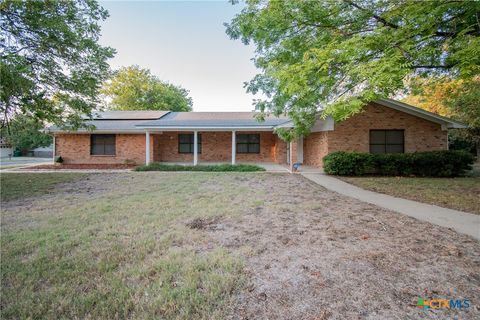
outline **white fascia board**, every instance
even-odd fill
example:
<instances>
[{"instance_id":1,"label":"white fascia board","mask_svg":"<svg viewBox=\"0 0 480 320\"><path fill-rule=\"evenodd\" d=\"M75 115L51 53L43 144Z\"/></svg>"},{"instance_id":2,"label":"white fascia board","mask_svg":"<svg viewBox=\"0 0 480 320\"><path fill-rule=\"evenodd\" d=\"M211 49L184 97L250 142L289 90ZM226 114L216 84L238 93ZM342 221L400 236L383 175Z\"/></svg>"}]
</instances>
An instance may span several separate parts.
<instances>
[{"instance_id":1,"label":"white fascia board","mask_svg":"<svg viewBox=\"0 0 480 320\"><path fill-rule=\"evenodd\" d=\"M294 126L293 122L292 121L288 121L279 125L274 126L274 128L293 128Z\"/></svg>"},{"instance_id":2,"label":"white fascia board","mask_svg":"<svg viewBox=\"0 0 480 320\"><path fill-rule=\"evenodd\" d=\"M334 131L334 125L335 121L334 121L333 117L329 116L325 119L317 119L317 120L314 125L311 129L311 132Z\"/></svg>"},{"instance_id":3,"label":"white fascia board","mask_svg":"<svg viewBox=\"0 0 480 320\"><path fill-rule=\"evenodd\" d=\"M332 117L328 116L326 119L322 119L318 118L315 123L313 127L311 128L311 132L332 131L334 130L334 120ZM275 129L280 128L294 128L294 125L292 121L287 122L280 125L275 126Z\"/></svg>"},{"instance_id":4,"label":"white fascia board","mask_svg":"<svg viewBox=\"0 0 480 320\"><path fill-rule=\"evenodd\" d=\"M255 127L168 127L154 126L149 127L140 127L143 129L151 131L159 130L162 131L273 131L273 127L269 126Z\"/></svg>"},{"instance_id":5,"label":"white fascia board","mask_svg":"<svg viewBox=\"0 0 480 320\"><path fill-rule=\"evenodd\" d=\"M432 122L438 123L442 125L442 129L455 128L466 128L467 126L461 123L442 116L440 116L422 109L397 101L390 99L381 99L373 102L376 103L414 116L419 117Z\"/></svg>"}]
</instances>

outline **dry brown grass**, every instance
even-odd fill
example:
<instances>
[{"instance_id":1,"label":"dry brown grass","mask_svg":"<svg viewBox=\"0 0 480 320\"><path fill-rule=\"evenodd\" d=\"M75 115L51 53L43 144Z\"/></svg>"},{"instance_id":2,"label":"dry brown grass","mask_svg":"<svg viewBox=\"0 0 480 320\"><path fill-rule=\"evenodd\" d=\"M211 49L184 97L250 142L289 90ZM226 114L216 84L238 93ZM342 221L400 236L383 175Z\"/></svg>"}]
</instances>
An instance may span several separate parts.
<instances>
[{"instance_id":1,"label":"dry brown grass","mask_svg":"<svg viewBox=\"0 0 480 320\"><path fill-rule=\"evenodd\" d=\"M26 202L12 201L2 204L2 318L9 318L75 318L184 318L281 319L402 319L423 317L441 319L455 317L470 319L479 318L480 280L480 243L470 237L373 206L326 190L297 175L258 173L173 173L150 172L92 175L86 180L63 184L55 193L36 197ZM450 310L424 311L414 306L418 298L465 298L473 301L473 307L460 311Z\"/></svg>"},{"instance_id":2,"label":"dry brown grass","mask_svg":"<svg viewBox=\"0 0 480 320\"><path fill-rule=\"evenodd\" d=\"M366 189L399 197L431 204L472 213L480 214L480 177L442 178L426 178L404 177L341 177L342 180Z\"/></svg>"}]
</instances>

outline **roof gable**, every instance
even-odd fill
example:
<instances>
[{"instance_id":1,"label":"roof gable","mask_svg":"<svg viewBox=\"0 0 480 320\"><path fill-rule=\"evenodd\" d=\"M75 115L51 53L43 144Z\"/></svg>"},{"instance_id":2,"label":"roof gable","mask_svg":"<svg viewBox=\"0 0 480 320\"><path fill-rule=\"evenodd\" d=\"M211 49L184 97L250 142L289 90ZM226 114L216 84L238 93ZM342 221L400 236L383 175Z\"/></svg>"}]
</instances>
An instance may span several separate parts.
<instances>
[{"instance_id":1,"label":"roof gable","mask_svg":"<svg viewBox=\"0 0 480 320\"><path fill-rule=\"evenodd\" d=\"M396 100L390 99L381 99L374 101L374 102L380 105L394 109L423 119L440 124L446 128L466 128L466 125L459 122L422 109Z\"/></svg>"}]
</instances>

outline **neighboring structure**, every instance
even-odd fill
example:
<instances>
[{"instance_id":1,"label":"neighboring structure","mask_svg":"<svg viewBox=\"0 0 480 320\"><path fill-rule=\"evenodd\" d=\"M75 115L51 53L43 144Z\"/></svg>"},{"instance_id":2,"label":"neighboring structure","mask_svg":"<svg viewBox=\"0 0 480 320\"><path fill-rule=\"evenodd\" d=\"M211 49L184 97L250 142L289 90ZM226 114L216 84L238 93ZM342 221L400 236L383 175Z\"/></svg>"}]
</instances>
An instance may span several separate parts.
<instances>
[{"instance_id":1,"label":"neighboring structure","mask_svg":"<svg viewBox=\"0 0 480 320\"><path fill-rule=\"evenodd\" d=\"M39 147L35 148L30 151L33 155L33 157L44 158L52 158L53 156L53 145L49 145L51 146L43 147Z\"/></svg>"},{"instance_id":2,"label":"neighboring structure","mask_svg":"<svg viewBox=\"0 0 480 320\"><path fill-rule=\"evenodd\" d=\"M321 166L323 156L334 151L354 151L378 153L444 150L448 148L447 128L465 128L460 123L394 100L383 99L367 105L362 112L340 123L335 123L333 119L317 120L310 135L290 143L283 142L275 133L275 128L292 128L294 124L286 117L268 117L262 122L256 121L254 112L179 112L157 111L113 111L100 113L92 120L86 120L88 124L96 126L93 131L82 129L75 132L66 132L56 128L49 129L54 133L54 152L56 156L62 156L64 163L85 164L117 164L130 163L140 164L153 162L190 162L195 165L200 162L272 162L282 164L303 163L308 165Z\"/></svg>"},{"instance_id":3,"label":"neighboring structure","mask_svg":"<svg viewBox=\"0 0 480 320\"><path fill-rule=\"evenodd\" d=\"M8 144L2 136L0 139L0 158L12 157L13 155L13 150L12 146L9 143Z\"/></svg>"}]
</instances>

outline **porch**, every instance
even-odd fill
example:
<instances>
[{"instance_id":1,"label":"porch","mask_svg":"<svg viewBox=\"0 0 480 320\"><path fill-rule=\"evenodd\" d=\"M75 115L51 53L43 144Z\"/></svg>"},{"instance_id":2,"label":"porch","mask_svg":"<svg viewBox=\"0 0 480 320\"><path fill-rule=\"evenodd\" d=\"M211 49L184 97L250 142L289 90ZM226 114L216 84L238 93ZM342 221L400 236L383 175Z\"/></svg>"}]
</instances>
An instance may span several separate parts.
<instances>
[{"instance_id":1,"label":"porch","mask_svg":"<svg viewBox=\"0 0 480 320\"><path fill-rule=\"evenodd\" d=\"M291 162L289 149L298 149L281 140L273 131L215 131L195 130L193 131L164 131L160 132L150 131L145 132L145 163L155 162L196 165L200 164L227 163L235 164L240 163L251 163L268 165L286 165ZM282 170L279 166L273 170Z\"/></svg>"}]
</instances>

